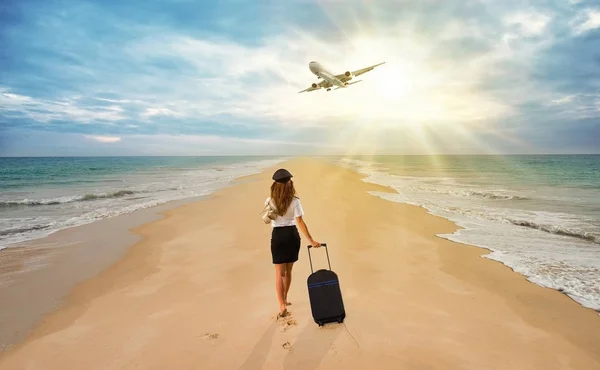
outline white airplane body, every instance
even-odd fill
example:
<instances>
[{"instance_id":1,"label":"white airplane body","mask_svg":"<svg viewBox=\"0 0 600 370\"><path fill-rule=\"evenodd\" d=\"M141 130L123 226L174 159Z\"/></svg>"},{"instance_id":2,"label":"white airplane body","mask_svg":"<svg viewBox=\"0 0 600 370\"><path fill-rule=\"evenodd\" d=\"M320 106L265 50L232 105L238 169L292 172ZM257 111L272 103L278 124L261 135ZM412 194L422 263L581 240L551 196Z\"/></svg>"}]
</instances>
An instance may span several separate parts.
<instances>
[{"instance_id":1,"label":"white airplane body","mask_svg":"<svg viewBox=\"0 0 600 370\"><path fill-rule=\"evenodd\" d=\"M310 71L318 77L316 78L322 79L322 81L318 83L314 83L308 88L299 92L299 93L317 90L324 88L328 91L330 91L332 87L336 86L336 89L343 88L347 88L348 86L363 81L361 80L352 82L348 82L358 76L371 70L380 65L384 64L384 62L368 67L352 72L347 70L344 74L335 75L330 72L319 63L315 61L311 61L309 64Z\"/></svg>"}]
</instances>

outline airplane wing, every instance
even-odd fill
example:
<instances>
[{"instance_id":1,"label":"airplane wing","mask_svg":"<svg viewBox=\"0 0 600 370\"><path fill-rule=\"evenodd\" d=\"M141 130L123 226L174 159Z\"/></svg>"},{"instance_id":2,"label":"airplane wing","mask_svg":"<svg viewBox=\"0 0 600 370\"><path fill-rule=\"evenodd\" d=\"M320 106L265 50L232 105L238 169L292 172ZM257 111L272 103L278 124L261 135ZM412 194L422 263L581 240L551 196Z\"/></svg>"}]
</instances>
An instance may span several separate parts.
<instances>
[{"instance_id":1,"label":"airplane wing","mask_svg":"<svg viewBox=\"0 0 600 370\"><path fill-rule=\"evenodd\" d=\"M329 88L333 86L332 84L325 80L324 80L316 84L311 85L309 88L308 88L304 90L298 92L298 93L314 91L314 90L318 90L322 88ZM316 87L313 86L316 85Z\"/></svg>"},{"instance_id":2,"label":"airplane wing","mask_svg":"<svg viewBox=\"0 0 600 370\"><path fill-rule=\"evenodd\" d=\"M386 62L384 62L368 67L352 72L354 76L358 76L372 70L376 67L381 65L385 63Z\"/></svg>"},{"instance_id":3,"label":"airplane wing","mask_svg":"<svg viewBox=\"0 0 600 370\"><path fill-rule=\"evenodd\" d=\"M299 93L308 92L320 89L319 87L315 88L311 86L311 87L308 88L304 90L297 92Z\"/></svg>"},{"instance_id":4,"label":"airplane wing","mask_svg":"<svg viewBox=\"0 0 600 370\"><path fill-rule=\"evenodd\" d=\"M383 64L385 64L385 62L384 62L374 65L361 69L352 72L353 76L356 77L361 75L374 69L374 68ZM348 77L344 74L340 74L340 75L335 76L343 82L349 81L352 77Z\"/></svg>"}]
</instances>

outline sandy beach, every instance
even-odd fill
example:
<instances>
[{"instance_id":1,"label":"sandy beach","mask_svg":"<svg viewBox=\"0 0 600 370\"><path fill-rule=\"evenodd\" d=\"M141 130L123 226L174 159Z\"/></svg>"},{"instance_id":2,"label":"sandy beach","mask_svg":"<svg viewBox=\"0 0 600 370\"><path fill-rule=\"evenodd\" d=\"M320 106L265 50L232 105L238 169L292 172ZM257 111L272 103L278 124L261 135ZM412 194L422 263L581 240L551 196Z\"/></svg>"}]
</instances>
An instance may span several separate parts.
<instances>
[{"instance_id":1,"label":"sandy beach","mask_svg":"<svg viewBox=\"0 0 600 370\"><path fill-rule=\"evenodd\" d=\"M481 257L487 250L440 239L436 234L453 232L457 226L414 206L386 201L367 192L391 190L361 181L359 174L319 159L294 159L218 191L206 199L166 211L163 218L132 229L140 238L117 263L73 288L62 307L43 318L26 339L0 354L0 369L412 369L600 369L600 316L593 310L585 308L562 293L536 285L499 263ZM344 324L332 324L319 328L311 317L306 281L310 271L305 239L294 273L289 298L291 316L276 320L277 306L269 245L271 227L262 223L258 214L268 193L273 170L283 166L291 171L305 212L305 220L315 240L327 242L333 270L338 273L347 314ZM314 250L312 256L316 269L327 266L324 250Z\"/></svg>"}]
</instances>

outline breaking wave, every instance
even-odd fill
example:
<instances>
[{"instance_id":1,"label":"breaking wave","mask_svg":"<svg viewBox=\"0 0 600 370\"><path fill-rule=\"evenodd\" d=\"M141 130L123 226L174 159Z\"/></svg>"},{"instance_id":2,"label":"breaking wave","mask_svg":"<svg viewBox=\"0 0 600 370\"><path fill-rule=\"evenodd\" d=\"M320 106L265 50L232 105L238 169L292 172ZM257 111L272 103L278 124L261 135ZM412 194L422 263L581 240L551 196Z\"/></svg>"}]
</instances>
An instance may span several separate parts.
<instances>
[{"instance_id":1,"label":"breaking wave","mask_svg":"<svg viewBox=\"0 0 600 370\"><path fill-rule=\"evenodd\" d=\"M0 236L4 236L18 234L24 233L32 231L43 230L50 228L53 225L34 225L34 226L18 228L9 229L5 230L0 230Z\"/></svg>"},{"instance_id":2,"label":"breaking wave","mask_svg":"<svg viewBox=\"0 0 600 370\"><path fill-rule=\"evenodd\" d=\"M486 199L497 200L529 200L530 198L524 196L497 194L485 192L470 191L466 193L470 196L478 197Z\"/></svg>"},{"instance_id":3,"label":"breaking wave","mask_svg":"<svg viewBox=\"0 0 600 370\"><path fill-rule=\"evenodd\" d=\"M17 207L38 206L42 206L62 204L84 201L90 201L100 199L104 199L119 198L136 194L141 192L139 192L128 190L118 190L118 191L106 193L97 193L85 194L81 196L35 200L26 199L14 201L0 201L0 208Z\"/></svg>"},{"instance_id":4,"label":"breaking wave","mask_svg":"<svg viewBox=\"0 0 600 370\"><path fill-rule=\"evenodd\" d=\"M530 221L522 220L518 220L506 219L513 225L525 227L542 231L553 234L571 237L589 241L600 245L600 235L589 232L567 229L563 227L552 225L544 225L535 223Z\"/></svg>"}]
</instances>

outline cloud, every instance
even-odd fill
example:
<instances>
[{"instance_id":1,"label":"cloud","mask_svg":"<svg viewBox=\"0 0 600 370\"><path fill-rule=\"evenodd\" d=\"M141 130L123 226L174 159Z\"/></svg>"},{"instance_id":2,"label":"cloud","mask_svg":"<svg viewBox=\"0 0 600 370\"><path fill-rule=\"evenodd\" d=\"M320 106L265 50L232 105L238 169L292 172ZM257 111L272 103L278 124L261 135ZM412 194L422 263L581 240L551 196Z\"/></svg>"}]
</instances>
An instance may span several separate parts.
<instances>
[{"instance_id":1,"label":"cloud","mask_svg":"<svg viewBox=\"0 0 600 370\"><path fill-rule=\"evenodd\" d=\"M575 21L574 30L577 35L582 34L587 32L593 30L600 28L600 10L587 9L579 15Z\"/></svg>"},{"instance_id":2,"label":"cloud","mask_svg":"<svg viewBox=\"0 0 600 370\"><path fill-rule=\"evenodd\" d=\"M564 97L552 100L551 103L552 104L561 104L570 103L575 97L575 95L569 95Z\"/></svg>"},{"instance_id":3,"label":"cloud","mask_svg":"<svg viewBox=\"0 0 600 370\"><path fill-rule=\"evenodd\" d=\"M545 14L540 13L533 11L529 11L527 12L522 12L511 14L505 18L505 23L510 26L515 25L519 25L519 31L525 36L536 36L541 34L545 31L546 27L550 21L551 17Z\"/></svg>"},{"instance_id":4,"label":"cloud","mask_svg":"<svg viewBox=\"0 0 600 370\"><path fill-rule=\"evenodd\" d=\"M0 145L0 155L20 156L25 155L41 156L58 155L78 156L83 155L106 155L117 156L140 155L173 155L177 156L196 155L219 155L225 153L231 155L289 155L294 154L344 152L344 146L309 136L297 136L287 140L233 138L215 135L177 134L130 134L119 137L101 137L68 133L47 132L38 130L18 129L0 137L6 139L6 146Z\"/></svg>"},{"instance_id":5,"label":"cloud","mask_svg":"<svg viewBox=\"0 0 600 370\"><path fill-rule=\"evenodd\" d=\"M174 111L168 108L147 108L142 114L141 112L141 116L148 118L150 117L159 115L164 116L183 116L183 114Z\"/></svg>"},{"instance_id":6,"label":"cloud","mask_svg":"<svg viewBox=\"0 0 600 370\"><path fill-rule=\"evenodd\" d=\"M216 137L250 148L260 140L288 142L304 147L318 134L339 146L360 143L361 148L398 145L378 138L415 131L425 133L433 127L437 134L453 134L457 129L479 139L482 132L500 137L514 127L541 127L558 117L565 122L597 117L598 56L591 31L597 27L596 13L583 2L539 3L525 6L519 1L429 1L419 2L318 2L292 1L265 7L259 3L237 4L235 15L231 14L231 1L212 5L178 2L167 7L151 0L141 7L128 3L87 2L57 10L52 4L24 2L19 17L1 26L4 49L0 53L0 125L9 130L23 128L100 137L121 138L129 145L136 135L152 135L166 141ZM296 93L317 81L306 64L317 59L337 74L383 61L387 63L360 77L361 83L344 90ZM437 145L451 145L438 139ZM132 141L142 149L142 141ZM575 26L580 35L572 35Z\"/></svg>"},{"instance_id":7,"label":"cloud","mask_svg":"<svg viewBox=\"0 0 600 370\"><path fill-rule=\"evenodd\" d=\"M84 123L91 123L119 121L125 119L124 110L120 105L98 106L88 105L84 107L79 104L76 97L68 99L53 100L37 99L33 97L11 93L9 89L5 87L0 87L0 112L7 117L13 117L24 116L33 120L44 123L55 121L62 121L66 120Z\"/></svg>"},{"instance_id":8,"label":"cloud","mask_svg":"<svg viewBox=\"0 0 600 370\"><path fill-rule=\"evenodd\" d=\"M102 136L95 136L85 135L84 137L87 139L96 141L102 143L114 143L122 141L120 137Z\"/></svg>"},{"instance_id":9,"label":"cloud","mask_svg":"<svg viewBox=\"0 0 600 370\"><path fill-rule=\"evenodd\" d=\"M313 125L321 119L335 118L378 120L469 120L493 117L511 109L483 93L469 89L469 81L481 71L473 70L460 71L454 65L430 67L426 61L407 61L399 55L390 55L386 52L394 42L391 37L383 37L375 42L358 37L355 42L361 47L344 61L339 58L328 59L332 71L340 73L347 69L355 70L384 60L388 63L367 74L362 87L328 95L328 105L315 104L322 92L300 95L296 93L313 81L305 63L310 57L301 50L317 49L325 53L331 46L321 41L283 38L268 39L259 47L250 48L231 43L196 40L174 34L144 40L132 45L128 51L135 62L140 64L158 58L170 58L181 64L193 66L193 70L159 76L148 83L153 84L162 81L169 83L158 93L146 94L132 93L128 86L144 86L144 79L135 73L121 79L121 87L134 96L127 99L103 99L114 104L96 111L79 107L76 101L58 102L35 101L31 104L21 104L20 108L32 118L46 122L56 119L70 119L77 122L87 122L91 119L103 120L146 119L156 116L211 118L228 115L249 119L267 119L274 124L291 125L304 124ZM408 44L397 53L409 53L422 47L416 44ZM29 108L33 105L37 112L40 108L46 112L34 114ZM443 92L451 88L455 93L449 96ZM138 111L139 101L148 108ZM301 46L295 52L289 45ZM156 91L149 84L145 90ZM363 57L366 50L371 58ZM393 100L401 104L389 105ZM167 107L155 107L156 103Z\"/></svg>"}]
</instances>

